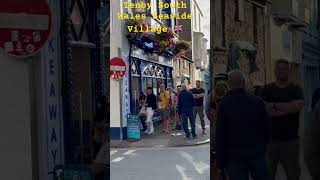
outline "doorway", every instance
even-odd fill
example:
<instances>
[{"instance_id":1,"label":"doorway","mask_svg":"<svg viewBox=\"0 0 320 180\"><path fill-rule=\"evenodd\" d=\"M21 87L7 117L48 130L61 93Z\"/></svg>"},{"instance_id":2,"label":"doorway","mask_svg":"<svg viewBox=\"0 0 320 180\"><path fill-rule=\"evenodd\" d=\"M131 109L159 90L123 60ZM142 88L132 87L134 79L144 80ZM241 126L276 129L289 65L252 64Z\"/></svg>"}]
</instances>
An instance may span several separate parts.
<instances>
[{"instance_id":1,"label":"doorway","mask_svg":"<svg viewBox=\"0 0 320 180\"><path fill-rule=\"evenodd\" d=\"M72 47L72 57L73 61L71 66L73 71L72 75L73 79L73 90L71 99L72 105L72 110L71 116L69 120L69 133L66 138L69 138L69 151L72 156L68 158L72 163L79 163L84 164L90 162L93 158L93 153L91 129L93 123L94 111L94 100L93 96L94 90L92 67L91 58L91 48Z\"/></svg>"}]
</instances>

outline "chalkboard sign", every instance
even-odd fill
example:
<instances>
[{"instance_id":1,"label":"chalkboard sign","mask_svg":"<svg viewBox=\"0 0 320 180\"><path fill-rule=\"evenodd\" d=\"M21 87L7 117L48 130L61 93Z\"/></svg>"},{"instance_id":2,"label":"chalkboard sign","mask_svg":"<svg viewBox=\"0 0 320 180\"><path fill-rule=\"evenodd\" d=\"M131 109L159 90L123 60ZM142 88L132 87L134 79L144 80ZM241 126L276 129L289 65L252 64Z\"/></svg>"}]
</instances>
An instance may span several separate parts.
<instances>
[{"instance_id":1,"label":"chalkboard sign","mask_svg":"<svg viewBox=\"0 0 320 180\"><path fill-rule=\"evenodd\" d=\"M141 137L141 126L139 116L135 115L128 115L127 118L127 134L128 140L139 140Z\"/></svg>"},{"instance_id":2,"label":"chalkboard sign","mask_svg":"<svg viewBox=\"0 0 320 180\"><path fill-rule=\"evenodd\" d=\"M86 166L74 165L67 165L63 166L56 166L54 172L54 180L94 180L92 171L91 170L91 169Z\"/></svg>"}]
</instances>

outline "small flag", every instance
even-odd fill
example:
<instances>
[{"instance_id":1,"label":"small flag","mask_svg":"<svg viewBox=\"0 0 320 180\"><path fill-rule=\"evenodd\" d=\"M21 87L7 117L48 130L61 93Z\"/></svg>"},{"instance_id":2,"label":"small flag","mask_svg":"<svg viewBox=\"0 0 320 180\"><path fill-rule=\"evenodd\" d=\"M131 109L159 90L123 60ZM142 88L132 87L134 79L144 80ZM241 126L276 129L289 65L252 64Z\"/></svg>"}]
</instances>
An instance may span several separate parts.
<instances>
[{"instance_id":1,"label":"small flag","mask_svg":"<svg viewBox=\"0 0 320 180\"><path fill-rule=\"evenodd\" d=\"M176 25L175 27L175 31L182 31L182 25Z\"/></svg>"}]
</instances>

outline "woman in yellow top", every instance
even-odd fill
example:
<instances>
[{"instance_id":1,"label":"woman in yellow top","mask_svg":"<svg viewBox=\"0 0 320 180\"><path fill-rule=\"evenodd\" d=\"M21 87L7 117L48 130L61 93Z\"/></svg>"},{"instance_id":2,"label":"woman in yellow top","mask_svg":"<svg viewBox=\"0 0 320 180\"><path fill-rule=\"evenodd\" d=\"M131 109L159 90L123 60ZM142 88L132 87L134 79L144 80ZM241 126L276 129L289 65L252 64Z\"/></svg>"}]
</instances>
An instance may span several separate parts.
<instances>
[{"instance_id":1,"label":"woman in yellow top","mask_svg":"<svg viewBox=\"0 0 320 180\"><path fill-rule=\"evenodd\" d=\"M165 134L169 133L169 115L170 117L169 109L170 99L170 95L169 91L166 91L165 86L166 85L162 84L160 86L160 116L163 123L163 133Z\"/></svg>"}]
</instances>

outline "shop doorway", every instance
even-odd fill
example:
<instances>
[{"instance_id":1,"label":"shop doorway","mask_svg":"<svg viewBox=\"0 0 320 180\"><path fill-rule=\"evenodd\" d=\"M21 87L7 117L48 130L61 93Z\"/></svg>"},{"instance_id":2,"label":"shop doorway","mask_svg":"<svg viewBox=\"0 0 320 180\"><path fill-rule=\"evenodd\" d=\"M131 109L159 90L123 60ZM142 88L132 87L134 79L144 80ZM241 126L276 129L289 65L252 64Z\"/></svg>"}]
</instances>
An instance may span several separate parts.
<instances>
[{"instance_id":1,"label":"shop doorway","mask_svg":"<svg viewBox=\"0 0 320 180\"><path fill-rule=\"evenodd\" d=\"M73 61L72 65L73 74L73 91L71 97L71 102L72 106L71 115L69 121L68 133L66 137L68 138L69 155L68 160L72 163L79 163L83 164L91 161L93 157L93 151L92 142L91 131L90 127L92 127L94 115L94 97L93 93L94 88L91 58L91 48L72 47L72 57Z\"/></svg>"}]
</instances>

